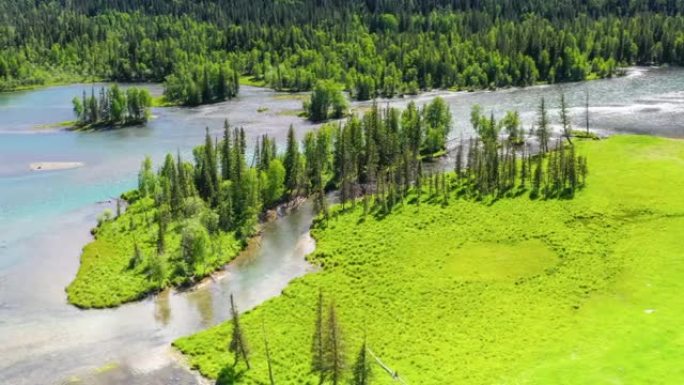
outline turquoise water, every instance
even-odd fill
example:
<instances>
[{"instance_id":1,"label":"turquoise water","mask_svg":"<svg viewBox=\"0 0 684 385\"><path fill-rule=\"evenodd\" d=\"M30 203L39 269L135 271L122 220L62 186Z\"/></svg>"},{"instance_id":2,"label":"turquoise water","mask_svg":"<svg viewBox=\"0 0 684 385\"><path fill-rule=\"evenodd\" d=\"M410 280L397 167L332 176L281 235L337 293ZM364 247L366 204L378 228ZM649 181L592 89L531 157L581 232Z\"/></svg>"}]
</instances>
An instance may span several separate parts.
<instances>
[{"instance_id":1,"label":"turquoise water","mask_svg":"<svg viewBox=\"0 0 684 385\"><path fill-rule=\"evenodd\" d=\"M227 317L227 297L235 292L239 307L245 310L279 293L290 280L309 271L303 257L313 246L307 232L312 217L309 206L268 226L260 246L244 254L218 281L186 294L170 293L112 310L81 311L66 304L63 289L77 272L80 249L90 240L89 230L112 198L135 186L138 167L145 154L159 161L166 153L179 151L189 158L191 148L202 142L206 126L213 135L220 135L224 120L245 128L249 141L264 133L283 139L291 123L299 135L316 127L295 116L302 101L289 95L245 86L236 100L197 108L166 108L153 110L154 119L145 126L86 133L52 130L36 127L72 119L70 100L91 85L76 85L0 95L0 384L58 384L71 375L82 376L111 361L122 366L128 384L145 384L153 377L167 383L192 383L191 378L168 355L168 343L177 337L216 324ZM589 90L591 129L607 133L631 132L684 138L684 70L683 69L635 69L625 78L564 85L576 127L583 128L584 92ZM469 133L469 110L476 103L500 117L507 110L518 109L527 128L534 120L535 106L543 95L553 107L561 90L556 85L489 92L459 93L437 92L411 98L380 102L403 107L410 99L422 104L439 94L451 105L454 116L453 138ZM85 166L71 170L30 172L30 162L82 162ZM369 103L353 103L353 108L366 108ZM159 86L149 85L153 93L160 93ZM91 383L118 383L92 379ZM551 109L551 116L556 119L557 111Z\"/></svg>"},{"instance_id":2,"label":"turquoise water","mask_svg":"<svg viewBox=\"0 0 684 385\"><path fill-rule=\"evenodd\" d=\"M299 132L313 127L291 112L301 107L301 101L266 90L244 87L240 99L196 109L175 108L153 109L153 119L145 126L86 133L44 129L43 125L72 119L70 100L92 86L74 85L20 93L0 94L0 384L45 384L60 383L70 376L91 376L94 369L110 362L117 362L127 383L148 383L153 377L165 383L192 383L193 377L174 362L168 352L169 343L175 338L215 324L228 317L227 296L233 292L240 307L247 309L278 293L292 278L304 274L309 268L303 257L314 245L307 232L311 219L311 210L308 206L268 226L265 231L268 236L257 249L248 251L226 270L225 277L188 294L169 294L112 310L81 311L66 304L64 289L77 272L80 249L90 240L89 229L95 224L97 215L112 205L110 199L135 186L140 163L146 154L159 162L167 152L179 151L189 158L192 147L203 141L206 127L219 136L225 119L244 127L250 140L264 133L283 137L290 123L296 124ZM39 162L82 162L84 167L57 171L30 171L29 164ZM89 378L89 383L107 383L106 379ZM268 113L255 112L262 105L268 105ZM149 86L154 94L160 91L159 86Z\"/></svg>"},{"instance_id":3,"label":"turquoise water","mask_svg":"<svg viewBox=\"0 0 684 385\"><path fill-rule=\"evenodd\" d=\"M14 245L29 238L42 229L35 224L48 222L63 214L96 202L108 200L135 186L138 166L146 154L159 161L167 152L181 151L189 158L191 148L202 142L205 127L211 127L213 135L218 135L225 119L246 127L249 138L284 127L291 122L303 127L309 126L298 118L278 116L279 111L300 107L300 103L264 90L247 88L239 100L196 109L169 108L153 110L154 119L145 127L130 127L122 129L87 133L37 129L40 125L72 119L70 99L91 86L76 85L20 93L0 94L0 248L0 270L29 257L12 252ZM34 172L28 170L31 162L83 162L85 167L69 170ZM272 112L268 114L256 114L259 103L268 103ZM159 86L151 86L153 94L160 92Z\"/></svg>"}]
</instances>

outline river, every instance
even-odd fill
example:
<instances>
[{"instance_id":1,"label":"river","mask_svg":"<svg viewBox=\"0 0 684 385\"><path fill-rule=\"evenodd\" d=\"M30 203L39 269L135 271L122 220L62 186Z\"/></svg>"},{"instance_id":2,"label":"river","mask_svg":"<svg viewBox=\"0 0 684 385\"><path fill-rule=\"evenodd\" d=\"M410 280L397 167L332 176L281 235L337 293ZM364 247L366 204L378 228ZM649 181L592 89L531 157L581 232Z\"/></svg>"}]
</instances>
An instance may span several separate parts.
<instances>
[{"instance_id":1,"label":"river","mask_svg":"<svg viewBox=\"0 0 684 385\"><path fill-rule=\"evenodd\" d=\"M245 128L250 144L260 134L268 133L283 142L288 125L293 124L299 136L316 127L296 116L301 97L244 86L238 98L228 102L196 108L154 108L154 118L144 127L86 133L46 129L44 125L72 119L70 100L92 85L73 85L32 91L0 94L0 383L13 385L70 383L131 384L190 384L202 381L177 362L168 344L174 339L218 323L228 316L228 295L234 293L239 307L244 311L279 293L289 281L312 270L303 257L315 247L307 232L312 216L310 204L266 226L261 242L244 253L213 281L187 293L168 292L143 301L108 310L78 310L66 303L64 289L77 271L80 248L91 239L88 232L111 198L135 186L138 166L146 154L159 161L169 151L190 155L191 147L202 142L205 126L219 136L224 119ZM584 128L584 91L590 93L590 128L601 133L643 133L684 138L684 70L673 68L636 68L622 78L563 85L576 128ZM541 86L519 89L465 93L437 92L410 98L379 102L403 107L410 99L422 104L439 94L447 100L454 115L453 139L469 134L469 110L476 103L500 117L507 110L518 109L527 128L533 123L536 104L543 95L552 108L557 102L561 86ZM71 170L31 172L28 164L39 161L82 162L85 166ZM354 108L365 109L369 103L353 103ZM154 94L161 91L158 86L148 86ZM557 121L557 111L552 109L549 114Z\"/></svg>"}]
</instances>

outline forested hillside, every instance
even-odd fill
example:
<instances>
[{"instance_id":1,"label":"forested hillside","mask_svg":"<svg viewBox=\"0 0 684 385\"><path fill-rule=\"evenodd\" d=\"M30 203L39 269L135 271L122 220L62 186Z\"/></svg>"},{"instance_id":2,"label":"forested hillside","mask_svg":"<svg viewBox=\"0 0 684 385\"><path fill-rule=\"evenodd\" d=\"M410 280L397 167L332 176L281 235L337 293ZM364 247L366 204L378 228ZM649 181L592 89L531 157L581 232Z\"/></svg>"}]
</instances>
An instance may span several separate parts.
<instances>
[{"instance_id":1,"label":"forested hillside","mask_svg":"<svg viewBox=\"0 0 684 385\"><path fill-rule=\"evenodd\" d=\"M468 89L528 85L538 82L558 82L613 76L621 65L636 64L684 63L684 0L583 1L573 0L472 1L468 0L397 1L259 0L219 0L162 2L147 0L86 1L0 0L0 91L59 82L97 79L123 81L167 81L167 98L183 104L198 104L228 99L237 93L239 76L276 89L309 90L321 79L333 79L358 99L413 93L432 88Z\"/></svg>"}]
</instances>

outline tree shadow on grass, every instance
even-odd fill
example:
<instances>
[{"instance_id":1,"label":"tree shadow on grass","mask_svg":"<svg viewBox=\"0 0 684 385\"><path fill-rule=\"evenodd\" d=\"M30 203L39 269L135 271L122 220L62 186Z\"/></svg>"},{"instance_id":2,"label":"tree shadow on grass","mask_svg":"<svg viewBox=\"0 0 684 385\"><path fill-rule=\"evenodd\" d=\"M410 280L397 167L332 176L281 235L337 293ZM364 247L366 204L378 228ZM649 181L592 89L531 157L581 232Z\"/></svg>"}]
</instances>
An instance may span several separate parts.
<instances>
[{"instance_id":1,"label":"tree shadow on grass","mask_svg":"<svg viewBox=\"0 0 684 385\"><path fill-rule=\"evenodd\" d=\"M226 365L221 371L218 376L216 381L216 385L231 385L237 383L243 376L245 372L244 370L240 370L236 369L233 365Z\"/></svg>"}]
</instances>

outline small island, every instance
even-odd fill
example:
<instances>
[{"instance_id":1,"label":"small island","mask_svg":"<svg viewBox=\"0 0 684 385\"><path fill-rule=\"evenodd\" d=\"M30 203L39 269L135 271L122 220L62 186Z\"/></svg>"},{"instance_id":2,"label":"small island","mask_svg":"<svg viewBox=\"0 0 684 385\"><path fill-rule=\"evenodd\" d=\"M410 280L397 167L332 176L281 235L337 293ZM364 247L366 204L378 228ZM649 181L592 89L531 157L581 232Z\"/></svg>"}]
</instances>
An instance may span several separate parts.
<instances>
[{"instance_id":1,"label":"small island","mask_svg":"<svg viewBox=\"0 0 684 385\"><path fill-rule=\"evenodd\" d=\"M64 170L82 167L85 165L81 162L34 162L29 165L30 171L51 171Z\"/></svg>"},{"instance_id":2,"label":"small island","mask_svg":"<svg viewBox=\"0 0 684 385\"><path fill-rule=\"evenodd\" d=\"M73 129L78 130L101 129L139 125L146 123L150 115L149 109L152 104L152 98L147 90L143 88L131 87L123 91L116 84L108 88L101 87L97 97L94 90L93 88L89 97L84 90L82 97L74 97L72 101L73 109L76 119Z\"/></svg>"}]
</instances>

